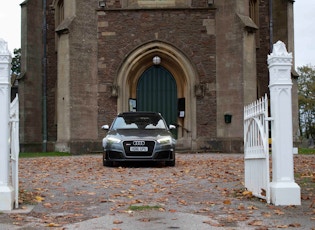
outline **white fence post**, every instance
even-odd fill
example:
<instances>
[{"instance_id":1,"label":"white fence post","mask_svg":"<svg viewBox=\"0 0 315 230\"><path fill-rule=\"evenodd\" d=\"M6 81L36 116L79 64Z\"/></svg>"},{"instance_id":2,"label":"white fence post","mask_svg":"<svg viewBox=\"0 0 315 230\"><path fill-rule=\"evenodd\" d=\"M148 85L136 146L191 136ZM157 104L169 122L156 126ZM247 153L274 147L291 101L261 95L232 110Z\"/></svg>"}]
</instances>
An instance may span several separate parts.
<instances>
[{"instance_id":1,"label":"white fence post","mask_svg":"<svg viewBox=\"0 0 315 230\"><path fill-rule=\"evenodd\" d=\"M0 103L1 107L0 114L0 210L12 210L14 201L13 202L14 191L10 183L9 178L10 153L9 152L10 148L9 143L9 121L10 103L11 81L10 77L11 57L7 44L3 39L0 39Z\"/></svg>"},{"instance_id":2,"label":"white fence post","mask_svg":"<svg viewBox=\"0 0 315 230\"><path fill-rule=\"evenodd\" d=\"M291 94L292 82L291 77L292 53L288 53L284 43L279 41L273 45L273 52L268 57L268 61L270 77L269 87L270 91L270 105L272 121L271 127L272 143L272 181L270 185L271 193L271 202L276 205L301 205L300 191L300 187L294 182L293 149L292 120L292 103Z\"/></svg>"},{"instance_id":3,"label":"white fence post","mask_svg":"<svg viewBox=\"0 0 315 230\"><path fill-rule=\"evenodd\" d=\"M10 105L10 137L11 159L11 166L12 182L13 188L15 192L15 196L14 201L16 210L19 206L19 201L18 197L19 193L19 176L18 172L19 166L19 154L20 150L19 143L19 101L18 94L17 94L14 100Z\"/></svg>"}]
</instances>

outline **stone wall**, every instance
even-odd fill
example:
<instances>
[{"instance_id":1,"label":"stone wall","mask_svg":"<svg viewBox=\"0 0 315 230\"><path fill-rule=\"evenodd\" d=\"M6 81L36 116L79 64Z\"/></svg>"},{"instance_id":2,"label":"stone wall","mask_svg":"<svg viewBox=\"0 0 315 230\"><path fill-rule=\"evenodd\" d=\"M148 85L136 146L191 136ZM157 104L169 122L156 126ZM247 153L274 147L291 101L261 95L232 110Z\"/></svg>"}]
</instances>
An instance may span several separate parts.
<instances>
[{"instance_id":1,"label":"stone wall","mask_svg":"<svg viewBox=\"0 0 315 230\"><path fill-rule=\"evenodd\" d=\"M259 29L257 32L259 35L259 40L256 42L257 46L256 54L257 66L257 85L258 87L257 98L264 96L264 94L268 92L269 76L267 64L267 56L270 52L271 51L270 46L270 41L269 8L269 1L260 1L259 10L260 15L259 18L259 26L258 24Z\"/></svg>"},{"instance_id":2,"label":"stone wall","mask_svg":"<svg viewBox=\"0 0 315 230\"><path fill-rule=\"evenodd\" d=\"M55 45L57 36L55 30L55 25L54 10L50 7L53 1L54 0L48 0L47 3L47 20L46 18L47 26L47 46L46 50L47 60L47 72L46 70L47 78L47 121L48 141L49 143L57 141L57 120L56 109L57 75L57 52L56 54L57 49ZM50 146L50 150L54 150Z\"/></svg>"},{"instance_id":3,"label":"stone wall","mask_svg":"<svg viewBox=\"0 0 315 230\"><path fill-rule=\"evenodd\" d=\"M20 117L20 133L21 151L42 151L42 69L42 57L43 52L42 39L42 14L32 14L32 12L42 12L42 4L38 1L27 1L22 4L22 26L21 37L22 35L21 50L21 80L19 80Z\"/></svg>"},{"instance_id":4,"label":"stone wall","mask_svg":"<svg viewBox=\"0 0 315 230\"><path fill-rule=\"evenodd\" d=\"M121 0L107 1L104 9L98 7L98 1L90 0L71 0L65 4L75 4L74 8L66 11L67 20L63 27L56 33L55 18L55 9L50 5L56 1L48 0L47 5L47 109L48 141L53 144L65 141L72 153L83 153L89 151L101 151L100 142L105 133L99 128L104 124L110 124L120 108L120 92L135 90L122 87L118 89L118 97L113 97L111 90L117 82L118 73L122 65L128 66L130 59L129 55L149 43L160 42L179 51L191 66L189 72L194 73L193 80L189 86L182 82L181 89L191 96L187 105L196 108L190 116L190 128L196 130L194 139L196 147L203 151L234 152L242 151L243 105L252 98L259 97L268 92L268 71L266 59L270 51L269 5L267 1L260 1L259 10L260 15L257 33L246 29L247 25L240 19L248 16L248 1L215 1L215 6L209 6L206 0L185 1L181 0L167 0L156 7L145 6L151 1ZM20 81L21 117L21 142L29 146L40 146L42 139L42 49L40 45L42 40L42 4L34 0L30 0L25 3L22 31L22 68L25 72L24 78ZM65 75L57 73L58 49L68 63L64 68L69 68L69 83L63 91L69 101L69 106L63 110L59 102L63 100L62 91L58 92L57 81L61 83ZM224 120L224 113L232 113L232 123L226 124ZM183 69L178 62L176 67L171 71L182 74ZM195 86L201 87L203 95L194 95ZM58 122L63 115L70 116L67 122ZM253 36L257 37L255 50L252 50ZM58 41L62 36L64 43L58 48ZM279 36L286 36L286 31L281 29ZM62 139L65 132L69 134L66 141ZM254 53L256 53L256 60L251 60ZM255 77L255 68L257 72L257 84ZM144 62L149 66L149 59ZM125 85L131 86L134 82ZM179 76L175 76L178 82ZM168 54L164 53L166 59Z\"/></svg>"},{"instance_id":5,"label":"stone wall","mask_svg":"<svg viewBox=\"0 0 315 230\"><path fill-rule=\"evenodd\" d=\"M149 42L158 41L169 44L182 52L191 62L197 72L199 82L205 86L205 95L196 99L197 109L197 136L216 136L216 96L215 92L216 72L215 54L216 50L215 34L209 34L204 22L205 19L214 19L215 13L214 9L204 8L201 9L157 9L153 10L149 9L133 10L106 10L105 12L99 11L98 44L99 80L99 84L104 86L99 94L99 110L104 112L99 119L99 125L104 124L104 120L108 122L112 120L117 112L116 104L117 102L116 98L111 98L110 86L114 81L121 64L125 61L126 57L134 50Z\"/></svg>"}]
</instances>

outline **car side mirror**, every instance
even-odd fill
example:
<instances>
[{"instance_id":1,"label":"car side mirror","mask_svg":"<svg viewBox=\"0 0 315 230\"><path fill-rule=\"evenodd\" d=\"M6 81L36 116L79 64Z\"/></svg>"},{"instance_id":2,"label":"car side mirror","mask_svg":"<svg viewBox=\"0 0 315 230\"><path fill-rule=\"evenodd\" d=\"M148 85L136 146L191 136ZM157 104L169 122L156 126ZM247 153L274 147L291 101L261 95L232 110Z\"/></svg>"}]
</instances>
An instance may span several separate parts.
<instances>
[{"instance_id":1,"label":"car side mirror","mask_svg":"<svg viewBox=\"0 0 315 230\"><path fill-rule=\"evenodd\" d=\"M109 130L109 125L104 125L100 128L104 130Z\"/></svg>"},{"instance_id":2,"label":"car side mirror","mask_svg":"<svg viewBox=\"0 0 315 230\"><path fill-rule=\"evenodd\" d=\"M176 126L174 125L169 125L169 129L172 130L172 129L176 129Z\"/></svg>"}]
</instances>

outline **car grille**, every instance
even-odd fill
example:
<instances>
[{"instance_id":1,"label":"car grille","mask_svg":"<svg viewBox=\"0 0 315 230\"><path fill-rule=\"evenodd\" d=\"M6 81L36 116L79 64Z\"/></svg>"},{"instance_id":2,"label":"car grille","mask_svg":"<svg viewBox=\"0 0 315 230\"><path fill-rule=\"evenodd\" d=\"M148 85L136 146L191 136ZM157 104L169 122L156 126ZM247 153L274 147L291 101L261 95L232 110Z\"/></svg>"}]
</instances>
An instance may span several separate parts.
<instances>
[{"instance_id":1,"label":"car grille","mask_svg":"<svg viewBox=\"0 0 315 230\"><path fill-rule=\"evenodd\" d=\"M123 144L126 156L134 157L151 156L152 156L153 151L155 146L155 142L153 141L132 141L124 141ZM131 151L131 147L147 147L148 149L148 151Z\"/></svg>"}]
</instances>

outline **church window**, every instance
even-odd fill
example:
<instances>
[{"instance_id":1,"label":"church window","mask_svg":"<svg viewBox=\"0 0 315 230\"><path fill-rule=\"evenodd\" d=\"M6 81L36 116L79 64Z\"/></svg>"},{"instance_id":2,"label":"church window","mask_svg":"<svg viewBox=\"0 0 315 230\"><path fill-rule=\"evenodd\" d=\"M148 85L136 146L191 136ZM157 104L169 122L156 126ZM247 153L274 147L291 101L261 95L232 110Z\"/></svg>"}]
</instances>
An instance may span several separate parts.
<instances>
[{"instance_id":1,"label":"church window","mask_svg":"<svg viewBox=\"0 0 315 230\"><path fill-rule=\"evenodd\" d=\"M250 0L249 3L249 11L250 9L249 15L250 17L258 27L259 25L259 0Z\"/></svg>"},{"instance_id":2,"label":"church window","mask_svg":"<svg viewBox=\"0 0 315 230\"><path fill-rule=\"evenodd\" d=\"M249 16L259 29L259 0L249 0ZM257 30L255 35L256 39L256 46L258 49L259 45L259 30Z\"/></svg>"},{"instance_id":3,"label":"church window","mask_svg":"<svg viewBox=\"0 0 315 230\"><path fill-rule=\"evenodd\" d=\"M56 14L56 26L58 26L64 19L64 2L65 1L61 0L58 2Z\"/></svg>"},{"instance_id":4,"label":"church window","mask_svg":"<svg viewBox=\"0 0 315 230\"><path fill-rule=\"evenodd\" d=\"M191 0L122 0L122 3L123 7L128 8L161 8L180 7L186 7L191 5Z\"/></svg>"}]
</instances>

